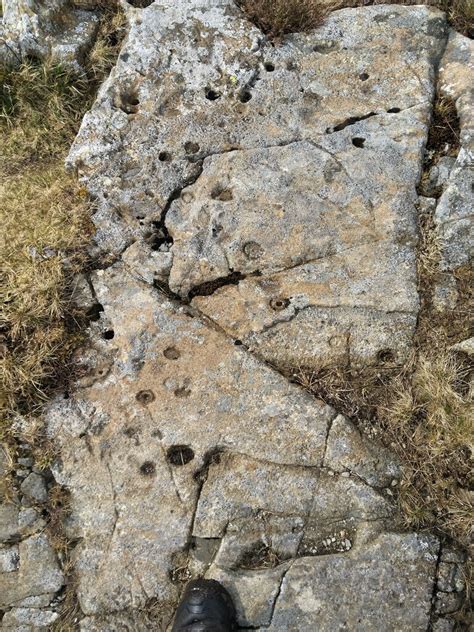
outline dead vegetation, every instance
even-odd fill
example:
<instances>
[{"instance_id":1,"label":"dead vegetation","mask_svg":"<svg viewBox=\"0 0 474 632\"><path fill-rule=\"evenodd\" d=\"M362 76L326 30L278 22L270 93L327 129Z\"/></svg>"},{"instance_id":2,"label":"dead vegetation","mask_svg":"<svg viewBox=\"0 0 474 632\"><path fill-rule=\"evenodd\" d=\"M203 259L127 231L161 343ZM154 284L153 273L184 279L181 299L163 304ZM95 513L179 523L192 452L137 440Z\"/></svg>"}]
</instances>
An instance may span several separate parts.
<instances>
[{"instance_id":1,"label":"dead vegetation","mask_svg":"<svg viewBox=\"0 0 474 632\"><path fill-rule=\"evenodd\" d=\"M286 34L314 29L322 23L327 13L327 6L320 0L240 0L239 5L253 23L271 38L279 38Z\"/></svg>"}]
</instances>

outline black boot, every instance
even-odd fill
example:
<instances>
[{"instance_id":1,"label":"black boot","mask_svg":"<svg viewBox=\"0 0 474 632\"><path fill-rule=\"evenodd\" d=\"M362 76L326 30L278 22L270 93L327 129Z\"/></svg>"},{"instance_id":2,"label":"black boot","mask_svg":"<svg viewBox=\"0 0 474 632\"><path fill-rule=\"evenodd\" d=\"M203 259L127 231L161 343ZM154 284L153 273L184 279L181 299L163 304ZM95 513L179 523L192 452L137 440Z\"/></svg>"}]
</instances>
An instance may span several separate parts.
<instances>
[{"instance_id":1,"label":"black boot","mask_svg":"<svg viewBox=\"0 0 474 632\"><path fill-rule=\"evenodd\" d=\"M188 583L176 612L172 632L231 632L237 629L235 609L231 597L222 585L214 580L198 579Z\"/></svg>"}]
</instances>

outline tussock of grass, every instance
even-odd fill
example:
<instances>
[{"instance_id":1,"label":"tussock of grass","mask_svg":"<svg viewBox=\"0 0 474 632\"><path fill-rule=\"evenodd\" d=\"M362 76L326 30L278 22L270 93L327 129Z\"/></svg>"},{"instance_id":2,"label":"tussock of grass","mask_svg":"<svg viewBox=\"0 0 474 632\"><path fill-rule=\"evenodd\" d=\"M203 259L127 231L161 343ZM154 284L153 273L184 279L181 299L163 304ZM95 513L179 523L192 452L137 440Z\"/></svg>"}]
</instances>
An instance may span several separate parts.
<instances>
[{"instance_id":1,"label":"tussock of grass","mask_svg":"<svg viewBox=\"0 0 474 632\"><path fill-rule=\"evenodd\" d=\"M123 13L109 11L103 14L98 38L91 53L87 77L74 76L58 65L28 61L16 69L0 69L0 217L2 236L0 267L2 276L2 310L0 316L0 369L1 379L0 402L2 413L0 438L8 436L14 414L34 414L50 390L65 376L66 361L77 344L79 333L76 324L80 316L70 303L70 290L73 276L85 263L85 249L92 233L87 195L71 175L65 172L63 162L84 113L92 102L97 85L114 62L124 30Z\"/></svg>"},{"instance_id":2,"label":"tussock of grass","mask_svg":"<svg viewBox=\"0 0 474 632\"><path fill-rule=\"evenodd\" d=\"M320 0L242 0L238 3L249 18L253 22L265 33L274 38L278 38L289 33L312 30L321 24L327 12L326 4Z\"/></svg>"},{"instance_id":3,"label":"tussock of grass","mask_svg":"<svg viewBox=\"0 0 474 632\"><path fill-rule=\"evenodd\" d=\"M473 534L472 518L474 495L470 490L474 481L473 473L474 439L474 413L472 399L472 389L469 385L469 368L465 361L441 346L433 346L430 352L425 351L402 367L369 370L358 374L342 368L328 368L315 372L300 368L292 371L293 378L316 396L330 403L362 426L371 434L397 454L405 466L399 499L406 526L412 528L436 527L467 546Z\"/></svg>"}]
</instances>

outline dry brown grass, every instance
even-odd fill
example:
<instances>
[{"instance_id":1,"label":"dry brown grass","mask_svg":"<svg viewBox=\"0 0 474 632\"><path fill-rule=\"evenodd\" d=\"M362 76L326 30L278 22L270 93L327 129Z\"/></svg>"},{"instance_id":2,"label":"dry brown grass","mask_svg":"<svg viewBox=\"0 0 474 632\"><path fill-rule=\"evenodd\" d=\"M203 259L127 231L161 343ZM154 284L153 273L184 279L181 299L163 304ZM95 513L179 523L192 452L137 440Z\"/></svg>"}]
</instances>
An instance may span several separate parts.
<instances>
[{"instance_id":1,"label":"dry brown grass","mask_svg":"<svg viewBox=\"0 0 474 632\"><path fill-rule=\"evenodd\" d=\"M249 18L253 22L265 33L275 39L289 33L307 31L317 27L323 22L328 10L324 2L320 0L242 0L238 3Z\"/></svg>"},{"instance_id":2,"label":"dry brown grass","mask_svg":"<svg viewBox=\"0 0 474 632\"><path fill-rule=\"evenodd\" d=\"M85 248L93 231L89 222L89 205L86 194L73 177L64 171L63 161L85 111L89 107L98 84L112 64L124 30L124 19L121 13L103 13L99 36L90 56L88 78L78 78L57 65L26 62L18 69L1 69L0 116L0 221L2 225L1 259L2 291L0 366L1 381L0 400L2 411L0 440L10 433L11 419L16 413L27 414L35 413L49 392L65 374L66 361L78 341L77 324L81 318L70 302L70 289L74 273L85 264Z\"/></svg>"},{"instance_id":3,"label":"dry brown grass","mask_svg":"<svg viewBox=\"0 0 474 632\"><path fill-rule=\"evenodd\" d=\"M70 350L67 328L69 312L67 291L71 276L81 262L83 248L89 236L87 203L84 193L73 179L63 171L63 157L79 123L85 89L59 68L26 64L3 77L4 92L1 148L0 220L3 228L1 254L2 286L2 355L0 362L4 412L25 411L41 401L43 385L55 372Z\"/></svg>"}]
</instances>

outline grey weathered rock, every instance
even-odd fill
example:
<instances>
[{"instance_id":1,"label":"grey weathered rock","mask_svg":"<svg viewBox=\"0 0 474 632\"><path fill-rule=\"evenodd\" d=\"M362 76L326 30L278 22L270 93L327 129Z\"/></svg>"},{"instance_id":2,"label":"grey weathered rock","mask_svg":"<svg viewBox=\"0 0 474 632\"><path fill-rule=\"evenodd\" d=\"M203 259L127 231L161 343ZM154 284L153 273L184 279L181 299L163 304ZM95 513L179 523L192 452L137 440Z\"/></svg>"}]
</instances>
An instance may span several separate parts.
<instances>
[{"instance_id":1,"label":"grey weathered rock","mask_svg":"<svg viewBox=\"0 0 474 632\"><path fill-rule=\"evenodd\" d=\"M336 630L345 628L354 632L369 632L409 630L413 632L425 632L429 623L433 580L436 567L438 544L436 539L427 536L383 534L363 549L344 554L296 560L284 578L269 629L273 631L294 630L313 630L316 623L320 630ZM384 593L384 600L379 598Z\"/></svg>"},{"instance_id":2,"label":"grey weathered rock","mask_svg":"<svg viewBox=\"0 0 474 632\"><path fill-rule=\"evenodd\" d=\"M17 632L36 632L49 630L51 625L58 619L59 614L51 610L31 608L16 607L7 612L4 616L2 622L2 629L9 630L13 630Z\"/></svg>"},{"instance_id":3,"label":"grey weathered rock","mask_svg":"<svg viewBox=\"0 0 474 632\"><path fill-rule=\"evenodd\" d=\"M23 481L20 487L22 493L32 500L43 503L48 499L48 493L45 481L41 475L31 472Z\"/></svg>"},{"instance_id":4,"label":"grey weathered rock","mask_svg":"<svg viewBox=\"0 0 474 632\"><path fill-rule=\"evenodd\" d=\"M0 595L0 608L8 607L29 597L39 596L48 593L54 593L60 589L63 584L63 575L60 569L54 552L45 534L41 533L29 537L21 541L18 546L18 560L16 568L0 574L0 584L2 588Z\"/></svg>"},{"instance_id":5,"label":"grey weathered rock","mask_svg":"<svg viewBox=\"0 0 474 632\"><path fill-rule=\"evenodd\" d=\"M198 488L195 480L203 466L219 459L217 450L243 453L254 459L264 459L261 476L257 471L249 478L235 470L230 473L229 486L237 482L255 489L255 508L268 506L275 511L283 511L282 501L304 514L314 501L320 514L328 520L352 512L359 517L390 513L386 500L357 480L318 479L312 470L322 465L327 433L335 412L292 385L193 315L188 308L177 308L149 286L135 281L121 264L93 275L93 284L113 336L106 341L115 360L108 373L78 389L74 397L57 401L48 414L49 432L61 448L61 461L54 470L57 480L71 489L74 511L70 534L81 539L77 549L77 572L80 578L79 599L86 615L127 607L144 599L144 591L165 600L174 597L175 590L168 580L173 554L185 546L192 523ZM211 517L223 526L230 520L218 489L201 497L196 516L194 535L219 538L221 527L209 533L200 518L206 501L216 506ZM281 485L281 493L264 498L262 485L269 481L266 471L272 472ZM346 499L340 509L330 506L333 498ZM313 502L314 485L322 492ZM104 331L97 322L97 338ZM167 524L165 532L153 526ZM289 486L294 486L294 495L288 495ZM117 563L122 569L117 577Z\"/></svg>"},{"instance_id":6,"label":"grey weathered rock","mask_svg":"<svg viewBox=\"0 0 474 632\"><path fill-rule=\"evenodd\" d=\"M179 592L176 582L198 572L221 579L235 597L241 625L280 630L425 630L456 605L461 585L449 559L442 559L437 585L438 539L428 536L393 533L397 511L391 486L401 472L395 458L363 437L351 423L268 366L343 364L353 367L402 362L410 351L419 307L416 268L417 225L416 186L420 176L434 90L435 71L446 42L447 29L444 14L427 7L373 6L336 12L316 31L289 37L277 48L244 19L233 0L157 0L147 8L127 10L131 28L116 65L86 117L68 158L97 202L95 253L118 261L90 276L98 319L91 323L89 344L78 355L78 376L65 397L58 396L47 412L47 433L60 452L52 473L71 493L71 515L64 526L76 544L74 555L83 632L119 629L156 630L145 605L151 600L167 622ZM19 544L20 564L5 598L34 609L44 607L63 579L44 550L42 585L35 574L18 588L23 566L22 548L32 537ZM169 284L172 300L157 290ZM458 166L450 170L447 191Z\"/></svg>"},{"instance_id":7,"label":"grey weathered rock","mask_svg":"<svg viewBox=\"0 0 474 632\"><path fill-rule=\"evenodd\" d=\"M6 573L18 570L19 557L18 546L12 546L5 548L0 548L0 573Z\"/></svg>"},{"instance_id":8,"label":"grey weathered rock","mask_svg":"<svg viewBox=\"0 0 474 632\"><path fill-rule=\"evenodd\" d=\"M18 534L18 508L15 503L8 502L0 503L0 542L6 541Z\"/></svg>"},{"instance_id":9,"label":"grey weathered rock","mask_svg":"<svg viewBox=\"0 0 474 632\"><path fill-rule=\"evenodd\" d=\"M376 487L390 486L392 482L400 477L401 468L390 453L380 446L371 446L363 436L342 416L340 415L333 420L328 436L324 464L336 471L346 470L365 480L370 485Z\"/></svg>"},{"instance_id":10,"label":"grey weathered rock","mask_svg":"<svg viewBox=\"0 0 474 632\"><path fill-rule=\"evenodd\" d=\"M92 46L98 27L98 17L89 11L76 10L70 0L49 0L45 2L38 0L3 0L3 13L0 25L0 59L1 63L17 65L28 57L39 59L51 59L76 72L83 72L83 64L85 55Z\"/></svg>"},{"instance_id":11,"label":"grey weathered rock","mask_svg":"<svg viewBox=\"0 0 474 632\"><path fill-rule=\"evenodd\" d=\"M237 609L239 626L261 626L265 628L270 624L272 617L274 604L279 591L282 578L288 569L290 563L283 563L276 567L264 570L255 570L239 571L225 570L214 566L206 576L220 582L229 592Z\"/></svg>"},{"instance_id":12,"label":"grey weathered rock","mask_svg":"<svg viewBox=\"0 0 474 632\"><path fill-rule=\"evenodd\" d=\"M255 458L265 458L274 463L321 466L328 425L335 413L259 363L220 334L166 301L150 287L133 280L121 265L94 275L95 291L114 332L113 339L106 341L116 362L105 377L78 391L76 397L57 402L49 414L49 433L60 443L62 458L54 473L57 479L72 489L75 512L72 528L76 537L82 538L78 548L77 572L81 578L79 594L82 607L87 614L126 606L143 597L142 584L147 592L165 598L175 594L168 582L172 554L185 546L196 501L197 486L193 478L216 448L239 451ZM131 549L135 560L141 560L136 569L127 566ZM153 526L167 523L166 537L158 534ZM122 578L118 580L115 569L117 562L122 568ZM123 411L117 416L118 401Z\"/></svg>"},{"instance_id":13,"label":"grey weathered rock","mask_svg":"<svg viewBox=\"0 0 474 632\"><path fill-rule=\"evenodd\" d=\"M461 129L461 147L455 164L451 171L446 188L438 204L435 215L441 246L441 270L450 271L472 260L474 239L472 194L474 183L474 125L472 115L474 108L474 98L472 87L474 76L474 43L469 39L453 31L451 31L446 51L441 61L439 85L441 93L454 99L459 117Z\"/></svg>"},{"instance_id":14,"label":"grey weathered rock","mask_svg":"<svg viewBox=\"0 0 474 632\"><path fill-rule=\"evenodd\" d=\"M134 277L147 283L152 284L157 281L167 281L171 267L172 255L169 250L162 251L153 249L147 243L135 242L126 249L122 255L122 260Z\"/></svg>"},{"instance_id":15,"label":"grey weathered rock","mask_svg":"<svg viewBox=\"0 0 474 632\"><path fill-rule=\"evenodd\" d=\"M282 365L299 359L313 365L329 362L363 364L378 362L381 355L401 362L409 351L418 309L415 260L416 218L414 203L429 119L429 106L434 90L434 69L443 49L447 29L442 13L426 8L376 7L335 12L317 32L290 36L284 46L275 49L245 20L231 0L210 4L202 0L184 3L156 2L131 18L130 32L118 63L84 122L68 161L78 169L99 206L94 220L98 228L96 239L99 250L120 252L134 240L133 265L149 279L150 264L140 264L140 242L163 238L163 216L173 242L163 272L170 266L170 288L182 295L199 292L201 285L229 275L262 274L212 296L195 299L199 308L269 361ZM337 291L329 300L321 292L320 274ZM207 35L196 38L196 28ZM170 50L169 58L159 51Z\"/></svg>"},{"instance_id":16,"label":"grey weathered rock","mask_svg":"<svg viewBox=\"0 0 474 632\"><path fill-rule=\"evenodd\" d=\"M391 516L393 510L385 499L371 488L356 479L329 476L311 468L283 468L276 464L250 460L241 456L225 455L218 466L211 468L199 498L194 521L193 535L208 538L222 537L229 521L249 517L262 512L316 519L321 525L349 519L361 521L381 519Z\"/></svg>"}]
</instances>

